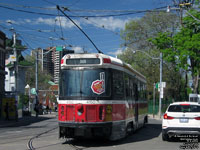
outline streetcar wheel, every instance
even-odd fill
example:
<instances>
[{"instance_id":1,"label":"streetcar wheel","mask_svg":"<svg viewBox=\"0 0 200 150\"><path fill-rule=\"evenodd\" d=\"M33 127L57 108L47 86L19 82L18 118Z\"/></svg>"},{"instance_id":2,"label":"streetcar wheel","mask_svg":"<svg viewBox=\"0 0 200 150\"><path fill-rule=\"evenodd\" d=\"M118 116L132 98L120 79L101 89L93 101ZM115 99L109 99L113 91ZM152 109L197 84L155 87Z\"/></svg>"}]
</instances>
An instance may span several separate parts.
<instances>
[{"instance_id":1,"label":"streetcar wheel","mask_svg":"<svg viewBox=\"0 0 200 150\"><path fill-rule=\"evenodd\" d=\"M126 128L126 135L129 135L133 133L134 129L133 130L133 125L130 123L129 122Z\"/></svg>"},{"instance_id":2,"label":"streetcar wheel","mask_svg":"<svg viewBox=\"0 0 200 150\"><path fill-rule=\"evenodd\" d=\"M148 123L148 119L147 115L144 119L143 123L143 127L146 127L144 126Z\"/></svg>"}]
</instances>

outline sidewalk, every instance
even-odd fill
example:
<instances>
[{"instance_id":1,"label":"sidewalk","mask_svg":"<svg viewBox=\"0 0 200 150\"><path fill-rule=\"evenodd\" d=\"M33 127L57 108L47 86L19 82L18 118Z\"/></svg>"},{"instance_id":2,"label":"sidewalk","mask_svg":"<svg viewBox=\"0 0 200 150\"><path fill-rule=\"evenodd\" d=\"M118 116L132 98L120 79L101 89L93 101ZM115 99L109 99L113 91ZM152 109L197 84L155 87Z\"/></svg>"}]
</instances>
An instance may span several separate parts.
<instances>
[{"instance_id":1,"label":"sidewalk","mask_svg":"<svg viewBox=\"0 0 200 150\"><path fill-rule=\"evenodd\" d=\"M154 115L153 117L153 114L148 114L148 117L152 119L161 120L163 119L163 115L160 119L160 116L158 115Z\"/></svg>"},{"instance_id":2,"label":"sidewalk","mask_svg":"<svg viewBox=\"0 0 200 150\"><path fill-rule=\"evenodd\" d=\"M12 120L7 121L3 120L0 120L0 128L10 127L14 127L25 126L29 125L33 123L39 122L45 120L55 118L57 117L57 112L53 112L50 114L39 115L38 117L35 117L35 115L29 116L25 116L21 118L18 119L18 121Z\"/></svg>"}]
</instances>

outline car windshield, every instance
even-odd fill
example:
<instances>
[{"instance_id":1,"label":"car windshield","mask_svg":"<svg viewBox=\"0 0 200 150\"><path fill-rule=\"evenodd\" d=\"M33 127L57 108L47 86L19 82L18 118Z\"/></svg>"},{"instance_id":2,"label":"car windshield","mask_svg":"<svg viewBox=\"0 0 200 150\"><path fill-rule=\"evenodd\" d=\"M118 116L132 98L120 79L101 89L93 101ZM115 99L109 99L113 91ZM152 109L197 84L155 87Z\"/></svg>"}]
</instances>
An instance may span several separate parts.
<instances>
[{"instance_id":1,"label":"car windshield","mask_svg":"<svg viewBox=\"0 0 200 150\"><path fill-rule=\"evenodd\" d=\"M196 112L200 112L200 106L196 105L171 105L170 107L169 105L168 112L192 112L190 113Z\"/></svg>"},{"instance_id":2,"label":"car windshield","mask_svg":"<svg viewBox=\"0 0 200 150\"><path fill-rule=\"evenodd\" d=\"M59 92L60 90L60 96L65 97L105 97L110 96L110 77L109 70L107 69L91 69L75 70L69 69L71 70L62 70L61 74L60 83L60 87Z\"/></svg>"}]
</instances>

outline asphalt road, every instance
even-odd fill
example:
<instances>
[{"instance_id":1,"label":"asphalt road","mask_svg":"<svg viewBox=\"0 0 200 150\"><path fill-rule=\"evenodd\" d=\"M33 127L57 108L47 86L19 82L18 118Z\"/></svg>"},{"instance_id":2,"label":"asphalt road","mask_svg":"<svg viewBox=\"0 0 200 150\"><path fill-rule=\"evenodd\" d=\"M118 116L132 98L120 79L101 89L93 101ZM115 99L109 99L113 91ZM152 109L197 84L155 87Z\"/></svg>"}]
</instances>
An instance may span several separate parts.
<instances>
[{"instance_id":1,"label":"asphalt road","mask_svg":"<svg viewBox=\"0 0 200 150\"><path fill-rule=\"evenodd\" d=\"M0 128L0 150L27 150L27 144L32 137L31 145L37 150L85 150L83 149L90 150L180 150L185 148L184 141L180 141L179 139L174 139L174 141L168 142L162 141L161 134L161 120L149 119L149 123L143 128L139 130L134 134L129 136L124 139L113 142L100 139L80 140L79 141L71 139L58 139L57 119L55 118L48 118L41 121L37 122L24 126L12 127ZM190 149L192 148L187 148Z\"/></svg>"}]
</instances>

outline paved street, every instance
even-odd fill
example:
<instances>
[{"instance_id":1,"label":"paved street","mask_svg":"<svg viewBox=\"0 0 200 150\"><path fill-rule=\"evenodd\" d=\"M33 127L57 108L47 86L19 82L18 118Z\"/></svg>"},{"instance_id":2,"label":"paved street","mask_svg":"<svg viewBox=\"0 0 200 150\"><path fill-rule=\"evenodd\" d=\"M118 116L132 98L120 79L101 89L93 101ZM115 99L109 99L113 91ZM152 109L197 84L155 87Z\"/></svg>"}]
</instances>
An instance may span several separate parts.
<instances>
[{"instance_id":1,"label":"paved street","mask_svg":"<svg viewBox=\"0 0 200 150\"><path fill-rule=\"evenodd\" d=\"M24 119L21 119L17 122L14 121L4 122L1 121L0 130L0 150L24 150L28 149L27 146L29 139L36 135L45 131L52 128L53 127L57 126L57 122L56 115L54 114L48 115L43 115L38 118L34 117L28 117ZM4 126L7 125L8 127Z\"/></svg>"},{"instance_id":2,"label":"paved street","mask_svg":"<svg viewBox=\"0 0 200 150\"><path fill-rule=\"evenodd\" d=\"M31 142L33 147L39 150L74 150L78 149L99 150L134 150L132 149L141 150L179 150L182 145L183 147L183 141L178 140L171 142L163 142L161 138L161 121L156 119L149 119L149 124L132 135L124 139L117 141L113 142L104 140L94 139L84 140L78 141L70 139L67 140L63 139L58 139L58 135L57 120L56 115L47 115L41 116L38 122L37 121L30 124L21 125L8 127L0 127L0 150L28 150L27 145L30 139L33 138Z\"/></svg>"}]
</instances>

